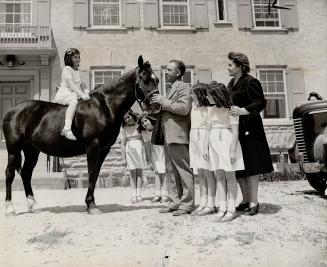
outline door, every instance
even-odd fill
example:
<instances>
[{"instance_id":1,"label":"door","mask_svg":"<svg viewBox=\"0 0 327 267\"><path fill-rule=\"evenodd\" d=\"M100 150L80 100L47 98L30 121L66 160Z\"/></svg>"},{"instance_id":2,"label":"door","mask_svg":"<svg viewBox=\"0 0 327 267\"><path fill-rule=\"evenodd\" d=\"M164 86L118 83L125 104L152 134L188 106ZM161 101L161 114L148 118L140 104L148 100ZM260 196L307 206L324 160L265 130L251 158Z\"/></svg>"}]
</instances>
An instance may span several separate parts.
<instances>
[{"instance_id":1,"label":"door","mask_svg":"<svg viewBox=\"0 0 327 267\"><path fill-rule=\"evenodd\" d=\"M0 134L0 138L1 142L0 143L5 141L2 129L3 123L3 119L6 113L15 105L28 99L29 99L29 93L30 83L28 82L0 82Z\"/></svg>"}]
</instances>

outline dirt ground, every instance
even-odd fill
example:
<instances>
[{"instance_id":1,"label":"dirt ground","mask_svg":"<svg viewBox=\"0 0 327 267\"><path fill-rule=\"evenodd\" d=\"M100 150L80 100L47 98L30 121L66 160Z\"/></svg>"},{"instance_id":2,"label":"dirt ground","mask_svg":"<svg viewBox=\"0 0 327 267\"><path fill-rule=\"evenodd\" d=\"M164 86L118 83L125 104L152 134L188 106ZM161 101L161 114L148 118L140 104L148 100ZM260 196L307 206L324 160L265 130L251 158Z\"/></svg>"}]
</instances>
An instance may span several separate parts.
<instances>
[{"instance_id":1,"label":"dirt ground","mask_svg":"<svg viewBox=\"0 0 327 267\"><path fill-rule=\"evenodd\" d=\"M4 214L4 200L1 204L0 209L1 228L0 233L0 266L8 267L13 266L51 266L70 267L99 266L120 267L125 266L174 267L185 266L190 267L211 266L257 266L264 267L272 266L281 267L286 266L327 267L327 199L316 195L306 181L294 181L290 182L261 182L259 196L261 203L259 214L253 217L241 216L229 223L214 223L212 215L201 217L186 216L174 217L170 214L159 214L158 210L162 204L150 204L154 188L148 187L143 190L144 203L134 205L130 204L130 188L119 188L97 189L95 195L97 203L104 214L92 216L86 214L84 202L86 189L65 190L38 190L34 192L42 212L36 214L26 213L27 207L23 191L12 192L17 216L8 218ZM5 200L4 192L0 192L0 199ZM198 203L198 188L196 188L197 196Z\"/></svg>"}]
</instances>

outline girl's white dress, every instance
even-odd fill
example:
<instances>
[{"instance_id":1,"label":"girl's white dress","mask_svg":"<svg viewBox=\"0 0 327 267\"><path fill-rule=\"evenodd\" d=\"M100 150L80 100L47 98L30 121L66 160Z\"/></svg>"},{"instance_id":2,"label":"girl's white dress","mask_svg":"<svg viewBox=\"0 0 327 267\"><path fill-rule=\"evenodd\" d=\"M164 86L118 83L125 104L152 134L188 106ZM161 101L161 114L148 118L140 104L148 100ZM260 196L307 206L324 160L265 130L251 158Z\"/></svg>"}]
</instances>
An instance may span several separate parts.
<instances>
[{"instance_id":1,"label":"girl's white dress","mask_svg":"<svg viewBox=\"0 0 327 267\"><path fill-rule=\"evenodd\" d=\"M236 155L236 160L232 165L230 158L230 151L232 140L232 135L231 124L239 124L239 117L230 116L227 108L209 107L208 112L208 124L211 124L211 129L209 137L209 154L210 170L213 171L220 170L229 171L244 170L244 165L242 152L241 147L239 141L237 142Z\"/></svg>"},{"instance_id":2,"label":"girl's white dress","mask_svg":"<svg viewBox=\"0 0 327 267\"><path fill-rule=\"evenodd\" d=\"M73 91L72 87L74 86L79 88L81 84L81 75L79 70L75 70L71 67L66 65L63 69L61 77L61 82L58 90L55 96L54 101L57 103L65 105L69 105L69 103L73 100L77 100L78 98L77 94Z\"/></svg>"},{"instance_id":3,"label":"girl's white dress","mask_svg":"<svg viewBox=\"0 0 327 267\"><path fill-rule=\"evenodd\" d=\"M196 175L198 169L205 169L209 170L210 166L209 161L204 159L205 147L205 137L207 129L207 125L208 107L193 106L191 110L191 122L190 139L189 150L190 162L190 166Z\"/></svg>"},{"instance_id":4,"label":"girl's white dress","mask_svg":"<svg viewBox=\"0 0 327 267\"><path fill-rule=\"evenodd\" d=\"M161 174L166 173L165 159L164 146L151 144L152 131L150 131L144 130L146 131L142 131L142 134L144 139L145 145L149 147L149 152L150 162L155 172L159 173Z\"/></svg>"},{"instance_id":5,"label":"girl's white dress","mask_svg":"<svg viewBox=\"0 0 327 267\"><path fill-rule=\"evenodd\" d=\"M146 169L147 167L147 162L146 158L144 142L141 133L140 134L137 128L137 125L133 126L127 126L122 129L122 137L125 138L126 142L126 154L127 168L128 170L139 169Z\"/></svg>"}]
</instances>

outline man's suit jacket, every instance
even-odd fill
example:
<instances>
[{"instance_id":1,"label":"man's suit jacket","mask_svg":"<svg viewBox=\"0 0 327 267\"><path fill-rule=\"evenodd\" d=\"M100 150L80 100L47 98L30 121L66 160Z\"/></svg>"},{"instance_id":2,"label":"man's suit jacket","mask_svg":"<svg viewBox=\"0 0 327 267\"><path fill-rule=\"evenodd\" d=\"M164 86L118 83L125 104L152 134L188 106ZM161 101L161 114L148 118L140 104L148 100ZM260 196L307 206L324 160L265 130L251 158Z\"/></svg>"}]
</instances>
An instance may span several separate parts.
<instances>
[{"instance_id":1,"label":"man's suit jacket","mask_svg":"<svg viewBox=\"0 0 327 267\"><path fill-rule=\"evenodd\" d=\"M163 130L165 141L168 144L172 143L183 144L189 144L189 136L191 123L190 121L191 99L191 87L185 83L181 81L175 81L166 99L164 99L161 109L161 122Z\"/></svg>"}]
</instances>

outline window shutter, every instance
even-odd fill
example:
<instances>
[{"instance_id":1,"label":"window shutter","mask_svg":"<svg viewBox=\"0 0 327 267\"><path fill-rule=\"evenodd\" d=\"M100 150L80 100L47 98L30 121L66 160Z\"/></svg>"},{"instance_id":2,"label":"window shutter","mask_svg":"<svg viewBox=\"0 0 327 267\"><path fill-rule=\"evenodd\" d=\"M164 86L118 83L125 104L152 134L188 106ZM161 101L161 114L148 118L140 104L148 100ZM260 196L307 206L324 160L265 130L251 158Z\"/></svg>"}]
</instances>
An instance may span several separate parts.
<instances>
[{"instance_id":1,"label":"window shutter","mask_svg":"<svg viewBox=\"0 0 327 267\"><path fill-rule=\"evenodd\" d=\"M280 6L283 6L291 9L287 10L289 9L281 9L281 15L282 27L289 29L298 29L299 27L298 17L297 10L297 5L296 0L279 0L280 2Z\"/></svg>"},{"instance_id":2,"label":"window shutter","mask_svg":"<svg viewBox=\"0 0 327 267\"><path fill-rule=\"evenodd\" d=\"M87 70L81 70L81 82L85 84L87 89L91 90L94 88L91 88L90 82L90 78L89 71Z\"/></svg>"},{"instance_id":3,"label":"window shutter","mask_svg":"<svg viewBox=\"0 0 327 267\"><path fill-rule=\"evenodd\" d=\"M154 74L157 76L158 80L159 78L158 89L160 94L163 94L162 87L161 87L162 85L162 81L161 83L162 78L162 74L160 69L154 68L153 69Z\"/></svg>"},{"instance_id":4,"label":"window shutter","mask_svg":"<svg viewBox=\"0 0 327 267\"><path fill-rule=\"evenodd\" d=\"M237 5L238 23L239 29L251 29L253 26L252 14L252 10L251 1L249 0L237 0Z\"/></svg>"},{"instance_id":5,"label":"window shutter","mask_svg":"<svg viewBox=\"0 0 327 267\"><path fill-rule=\"evenodd\" d=\"M37 3L37 25L40 26L49 26L50 24L50 4L49 0L38 0Z\"/></svg>"},{"instance_id":6,"label":"window shutter","mask_svg":"<svg viewBox=\"0 0 327 267\"><path fill-rule=\"evenodd\" d=\"M74 0L73 4L74 16L73 27L79 28L80 27L84 28L89 27L89 1L87 0Z\"/></svg>"},{"instance_id":7,"label":"window shutter","mask_svg":"<svg viewBox=\"0 0 327 267\"><path fill-rule=\"evenodd\" d=\"M159 7L158 0L146 0L144 3L144 28L158 28L159 26Z\"/></svg>"},{"instance_id":8,"label":"window shutter","mask_svg":"<svg viewBox=\"0 0 327 267\"><path fill-rule=\"evenodd\" d=\"M121 19L123 28L124 27L131 28L140 28L140 6L138 1L134 0L122 0L122 12L121 10L122 17Z\"/></svg>"},{"instance_id":9,"label":"window shutter","mask_svg":"<svg viewBox=\"0 0 327 267\"><path fill-rule=\"evenodd\" d=\"M197 69L197 70L194 75L194 79L193 84L195 84L199 82L206 83L210 83L212 80L212 73L210 69Z\"/></svg>"},{"instance_id":10,"label":"window shutter","mask_svg":"<svg viewBox=\"0 0 327 267\"><path fill-rule=\"evenodd\" d=\"M304 80L304 73L302 69L298 68L291 68L287 70L286 74L288 75L288 79L286 79L289 91L288 104L289 112L289 116L292 117L292 113L295 106L300 103L304 102L306 99L306 94Z\"/></svg>"},{"instance_id":11,"label":"window shutter","mask_svg":"<svg viewBox=\"0 0 327 267\"><path fill-rule=\"evenodd\" d=\"M207 29L209 28L208 15L208 6L207 1L193 0L191 0L191 13L190 11L191 17L191 22L192 20L191 26L198 29L204 28L202 29Z\"/></svg>"}]
</instances>

